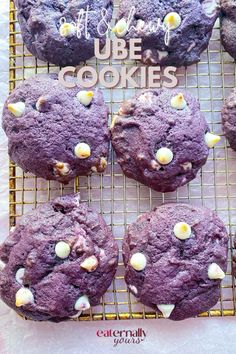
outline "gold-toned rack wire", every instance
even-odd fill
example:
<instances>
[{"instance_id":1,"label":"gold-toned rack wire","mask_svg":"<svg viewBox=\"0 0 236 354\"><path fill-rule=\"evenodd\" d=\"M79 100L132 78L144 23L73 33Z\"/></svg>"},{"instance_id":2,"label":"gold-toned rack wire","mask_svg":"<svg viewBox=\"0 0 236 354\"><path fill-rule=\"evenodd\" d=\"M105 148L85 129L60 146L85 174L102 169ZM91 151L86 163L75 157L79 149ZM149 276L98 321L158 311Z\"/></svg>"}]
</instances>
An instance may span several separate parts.
<instances>
[{"instance_id":1,"label":"gold-toned rack wire","mask_svg":"<svg viewBox=\"0 0 236 354\"><path fill-rule=\"evenodd\" d=\"M180 188L176 192L163 194L155 192L136 182L125 177L116 161L111 147L108 167L103 175L94 174L87 177L81 177L65 186L53 181L46 181L30 174L26 174L10 161L10 178L9 182L10 192L10 226L14 226L20 216L40 204L59 195L80 191L82 201L88 202L93 208L101 213L112 230L119 245L120 253L118 271L110 287L101 300L101 304L80 316L78 320L148 319L160 317L155 311L140 304L128 291L123 277L124 271L121 254L121 247L122 239L128 224L136 220L137 216L165 202L189 202L196 205L205 205L216 211L224 222L230 234L227 275L222 283L220 300L214 308L200 315L202 317L235 315L235 281L231 271L232 267L233 241L236 223L236 155L229 147L223 136L220 144L211 151L208 161L195 180L188 185ZM186 88L199 98L201 107L212 130L222 136L220 112L224 98L235 85L235 62L223 49L220 43L219 23L217 21L208 48L202 55L200 63L187 68L178 69L177 76L179 81L178 86ZM35 59L27 50L22 41L13 0L10 0L10 72L9 87L11 92L22 80L37 73L59 72L59 68ZM110 108L110 118L118 110L120 103L134 95L134 89L130 88L124 89L118 87L113 89L106 89L102 88L105 99ZM94 67L98 70L105 65L123 65L131 66L135 63L129 61L119 63L110 61L101 63L94 59L90 59L87 64ZM117 12L120 0L116 0L114 9L113 22Z\"/></svg>"}]
</instances>

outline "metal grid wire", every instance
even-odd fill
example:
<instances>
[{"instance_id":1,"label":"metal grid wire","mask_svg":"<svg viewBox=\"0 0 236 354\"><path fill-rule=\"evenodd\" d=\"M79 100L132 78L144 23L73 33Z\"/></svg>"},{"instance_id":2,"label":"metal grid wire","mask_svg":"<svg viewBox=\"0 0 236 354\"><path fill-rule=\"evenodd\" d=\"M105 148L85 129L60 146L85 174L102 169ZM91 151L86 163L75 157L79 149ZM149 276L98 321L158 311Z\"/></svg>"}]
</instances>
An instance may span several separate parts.
<instances>
[{"instance_id":1,"label":"metal grid wire","mask_svg":"<svg viewBox=\"0 0 236 354\"><path fill-rule=\"evenodd\" d=\"M207 162L195 180L175 192L163 194L154 191L136 182L125 177L116 161L111 146L108 167L102 175L96 174L86 177L81 177L65 186L53 181L46 181L30 174L26 174L18 167L10 162L10 226L14 226L19 217L39 204L47 201L57 196L80 191L81 195L81 200L89 203L91 207L101 213L112 230L119 245L119 263L118 270L112 284L101 300L101 304L82 314L78 320L130 319L132 318L145 319L162 317L153 310L140 304L128 290L124 281L124 268L122 260L121 247L122 241L127 225L134 221L142 213L148 211L164 202L187 202L197 205L204 205L216 211L225 224L230 234L228 257L228 272L222 283L220 300L214 308L200 315L202 317L235 315L235 282L232 272L233 236L235 232L236 222L236 155L229 147L223 136L221 142L211 151ZM187 68L178 68L177 75L179 81L178 86L188 89L200 100L201 108L213 132L222 135L220 112L224 98L235 85L235 64L233 60L223 49L220 43L219 22L217 22L208 49L202 55L200 63ZM10 80L9 85L10 91L23 80L37 73L58 72L59 68L35 59L27 50L22 42L13 0L10 0ZM110 119L118 110L121 102L132 97L136 91L132 88L122 89L118 87L113 89L106 89L102 88L105 99L110 108ZM93 58L86 63L100 70L103 65L124 65L131 66L135 63L127 61L120 63L109 61L102 63ZM113 22L117 13L120 0L116 0L113 18Z\"/></svg>"}]
</instances>

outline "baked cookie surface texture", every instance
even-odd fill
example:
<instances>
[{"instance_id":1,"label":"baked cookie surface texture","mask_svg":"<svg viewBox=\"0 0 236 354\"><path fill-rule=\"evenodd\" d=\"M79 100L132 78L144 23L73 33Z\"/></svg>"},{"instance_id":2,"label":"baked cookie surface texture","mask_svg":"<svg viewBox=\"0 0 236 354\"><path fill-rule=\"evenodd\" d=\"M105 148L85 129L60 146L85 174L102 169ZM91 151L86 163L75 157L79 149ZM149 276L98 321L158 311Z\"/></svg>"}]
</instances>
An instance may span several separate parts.
<instances>
[{"instance_id":1,"label":"baked cookie surface texture","mask_svg":"<svg viewBox=\"0 0 236 354\"><path fill-rule=\"evenodd\" d=\"M109 142L108 117L108 108L104 101L101 91L97 88L90 91L77 88L66 88L58 82L57 76L39 75L27 80L15 89L8 98L4 106L2 124L8 138L8 149L10 158L26 172L31 172L37 176L50 180L56 180L63 183L67 183L78 175L87 175L94 171L103 172L107 165L107 161Z\"/></svg>"},{"instance_id":2,"label":"baked cookie surface texture","mask_svg":"<svg viewBox=\"0 0 236 354\"><path fill-rule=\"evenodd\" d=\"M220 282L225 276L227 265L227 252L228 236L223 223L215 213L208 209L182 204L165 204L144 215L140 216L137 221L130 225L123 242L123 255L125 267L125 280L131 293L143 304L152 308L165 317L174 320L182 320L199 314L208 310L216 304L220 296Z\"/></svg>"},{"instance_id":3,"label":"baked cookie surface texture","mask_svg":"<svg viewBox=\"0 0 236 354\"><path fill-rule=\"evenodd\" d=\"M199 61L201 53L207 48L212 32L213 27L219 13L219 3L215 0L167 0L163 1L159 0L146 0L142 1L136 0L121 0L120 9L115 28L113 30L117 36L123 38L127 41L132 38L142 38L142 62L148 65L156 65L167 66L169 65L177 67L190 65Z\"/></svg>"},{"instance_id":4,"label":"baked cookie surface texture","mask_svg":"<svg viewBox=\"0 0 236 354\"><path fill-rule=\"evenodd\" d=\"M34 56L43 61L47 61L58 66L75 66L84 61L94 56L94 39L99 38L101 48L105 45L107 26L112 17L113 3L111 0L85 0L81 1L75 0L15 0L18 18L24 43L28 49ZM102 10L106 12L102 15ZM106 22L102 19L105 18Z\"/></svg>"},{"instance_id":5,"label":"baked cookie surface texture","mask_svg":"<svg viewBox=\"0 0 236 354\"><path fill-rule=\"evenodd\" d=\"M220 137L210 132L204 116L201 112L199 102L189 93L181 89L175 89L171 90L163 89L158 90L146 90L132 99L124 102L119 111L117 116L114 117L111 127L112 144L117 156L117 160L126 176L134 179L144 184L157 191L164 192L173 191L195 178L198 171L205 164L210 149L219 141Z\"/></svg>"},{"instance_id":6,"label":"baked cookie surface texture","mask_svg":"<svg viewBox=\"0 0 236 354\"><path fill-rule=\"evenodd\" d=\"M45 203L27 215L23 216L16 227L11 231L9 236L0 248L0 258L6 264L0 274L0 293L2 300L19 314L35 320L49 320L58 322L67 319L80 316L81 312L99 303L102 296L110 285L116 271L118 258L118 247L110 231L102 217L97 213L93 211L84 203L79 203L79 194L60 197L50 202Z\"/></svg>"}]
</instances>

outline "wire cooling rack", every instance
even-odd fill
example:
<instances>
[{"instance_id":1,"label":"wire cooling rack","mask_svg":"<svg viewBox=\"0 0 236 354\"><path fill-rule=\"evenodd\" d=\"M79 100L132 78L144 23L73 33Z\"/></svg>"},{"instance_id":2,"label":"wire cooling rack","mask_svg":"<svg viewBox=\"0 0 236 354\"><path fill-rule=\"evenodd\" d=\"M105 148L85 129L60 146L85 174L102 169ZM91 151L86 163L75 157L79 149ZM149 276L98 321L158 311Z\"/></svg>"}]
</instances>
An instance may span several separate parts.
<instances>
[{"instance_id":1,"label":"wire cooling rack","mask_svg":"<svg viewBox=\"0 0 236 354\"><path fill-rule=\"evenodd\" d=\"M101 175L96 174L86 177L81 177L65 186L53 181L46 181L28 173L26 174L10 161L10 196L9 200L10 208L10 226L14 226L19 217L41 204L57 196L80 191L81 195L81 200L89 203L91 207L101 213L112 230L119 245L119 263L118 270L112 284L103 297L99 305L82 314L77 320L147 319L161 317L154 310L140 304L129 292L124 281L124 269L121 249L122 241L127 225L134 221L142 213L148 211L164 202L185 202L197 205L203 205L215 210L224 222L230 234L228 254L228 267L227 274L222 283L220 300L214 308L200 315L202 317L235 315L235 280L231 272L232 266L233 240L236 224L236 155L229 147L223 136L221 142L211 151L207 162L195 180L175 192L163 194L154 191L136 182L125 177L116 161L112 148L110 146L109 162L106 171ZM228 94L232 87L236 86L235 63L231 57L224 51L220 43L219 22L217 22L208 48L202 55L200 63L187 68L181 68L177 70L178 86L190 90L199 100L203 111L212 131L222 136L220 111L224 99ZM10 0L10 74L9 87L10 91L26 78L38 73L58 72L59 68L35 59L27 50L22 41L13 0ZM110 109L110 119L118 110L121 103L134 95L135 90L131 88L123 89L118 87L113 89L106 89L102 88L105 99ZM135 63L127 61L120 63L108 61L100 63L94 58L87 61L87 65L93 66L99 71L103 65L123 65L131 66ZM116 0L113 18L117 13L119 4Z\"/></svg>"}]
</instances>

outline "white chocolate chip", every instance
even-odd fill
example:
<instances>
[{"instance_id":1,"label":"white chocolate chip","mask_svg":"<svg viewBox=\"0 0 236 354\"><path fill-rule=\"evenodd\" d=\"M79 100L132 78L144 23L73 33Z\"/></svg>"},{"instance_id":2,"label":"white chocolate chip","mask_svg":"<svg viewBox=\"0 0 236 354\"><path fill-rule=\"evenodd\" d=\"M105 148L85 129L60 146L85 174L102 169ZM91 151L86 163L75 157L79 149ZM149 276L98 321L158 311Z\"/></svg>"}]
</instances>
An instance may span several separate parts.
<instances>
[{"instance_id":1,"label":"white chocolate chip","mask_svg":"<svg viewBox=\"0 0 236 354\"><path fill-rule=\"evenodd\" d=\"M207 145L209 148L213 148L221 139L221 137L212 133L208 132L205 135L205 141Z\"/></svg>"},{"instance_id":2,"label":"white chocolate chip","mask_svg":"<svg viewBox=\"0 0 236 354\"><path fill-rule=\"evenodd\" d=\"M212 263L208 268L208 278L212 280L214 280L221 279L221 280L225 277L225 273L224 272L220 267L220 266L215 263Z\"/></svg>"},{"instance_id":3,"label":"white chocolate chip","mask_svg":"<svg viewBox=\"0 0 236 354\"><path fill-rule=\"evenodd\" d=\"M172 96L171 103L172 108L174 108L178 110L184 110L182 109L186 108L187 104L186 99L185 101L184 97L182 93L179 93L179 94L173 97Z\"/></svg>"},{"instance_id":4,"label":"white chocolate chip","mask_svg":"<svg viewBox=\"0 0 236 354\"><path fill-rule=\"evenodd\" d=\"M185 171L193 169L192 168L192 163L190 162L186 162L182 164L181 165Z\"/></svg>"},{"instance_id":5,"label":"white chocolate chip","mask_svg":"<svg viewBox=\"0 0 236 354\"><path fill-rule=\"evenodd\" d=\"M43 101L44 103L44 101L43 97L39 97L38 101L36 102L36 106L35 104L37 110L40 111L42 103Z\"/></svg>"},{"instance_id":6,"label":"white chocolate chip","mask_svg":"<svg viewBox=\"0 0 236 354\"><path fill-rule=\"evenodd\" d=\"M69 244L63 241L59 241L56 245L55 248L55 252L57 256L58 257L62 259L66 259L69 255L71 250L70 251L70 247Z\"/></svg>"},{"instance_id":7,"label":"white chocolate chip","mask_svg":"<svg viewBox=\"0 0 236 354\"><path fill-rule=\"evenodd\" d=\"M0 261L0 271L1 271L5 268L6 264L1 260Z\"/></svg>"},{"instance_id":8,"label":"white chocolate chip","mask_svg":"<svg viewBox=\"0 0 236 354\"><path fill-rule=\"evenodd\" d=\"M96 257L94 256L95 255L91 256L85 259L80 265L80 267L88 271L88 272L92 272L96 270L98 265L98 261Z\"/></svg>"},{"instance_id":9,"label":"white chocolate chip","mask_svg":"<svg viewBox=\"0 0 236 354\"><path fill-rule=\"evenodd\" d=\"M55 172L62 176L68 175L68 174L70 171L70 165L68 163L58 162L57 162L54 168Z\"/></svg>"},{"instance_id":10,"label":"white chocolate chip","mask_svg":"<svg viewBox=\"0 0 236 354\"><path fill-rule=\"evenodd\" d=\"M157 162L156 160L151 160L151 165L152 169L157 170L159 170L161 167Z\"/></svg>"},{"instance_id":11,"label":"white chocolate chip","mask_svg":"<svg viewBox=\"0 0 236 354\"><path fill-rule=\"evenodd\" d=\"M47 99L46 101L45 97L41 96L41 98L40 96L35 105L35 106L37 110L37 111L42 112L46 111L46 110L48 106Z\"/></svg>"},{"instance_id":12,"label":"white chocolate chip","mask_svg":"<svg viewBox=\"0 0 236 354\"><path fill-rule=\"evenodd\" d=\"M149 49L148 49L144 51L142 55L142 61L147 64L148 64L152 65L150 64L156 65L158 63L157 56L153 50Z\"/></svg>"},{"instance_id":13,"label":"white chocolate chip","mask_svg":"<svg viewBox=\"0 0 236 354\"><path fill-rule=\"evenodd\" d=\"M71 23L64 23L60 26L59 30L60 34L62 37L66 37L71 36L75 34L76 30L75 26Z\"/></svg>"},{"instance_id":14,"label":"white chocolate chip","mask_svg":"<svg viewBox=\"0 0 236 354\"><path fill-rule=\"evenodd\" d=\"M34 297L32 292L28 288L22 287L17 292L15 296L15 305L16 307L20 307L34 302Z\"/></svg>"},{"instance_id":15,"label":"white chocolate chip","mask_svg":"<svg viewBox=\"0 0 236 354\"><path fill-rule=\"evenodd\" d=\"M23 279L21 278L23 278L25 273L25 269L23 268L19 268L16 273L15 276L16 281L20 284L23 284Z\"/></svg>"},{"instance_id":16,"label":"white chocolate chip","mask_svg":"<svg viewBox=\"0 0 236 354\"><path fill-rule=\"evenodd\" d=\"M173 155L172 151L169 148L163 147L159 149L158 149L156 153L156 160L162 165L166 165L170 163L173 159Z\"/></svg>"},{"instance_id":17,"label":"white chocolate chip","mask_svg":"<svg viewBox=\"0 0 236 354\"><path fill-rule=\"evenodd\" d=\"M118 115L114 115L112 118L112 123L111 121L110 129L111 129L115 126L116 122L117 118L118 120Z\"/></svg>"},{"instance_id":18,"label":"white chocolate chip","mask_svg":"<svg viewBox=\"0 0 236 354\"><path fill-rule=\"evenodd\" d=\"M84 311L90 308L90 303L88 297L86 295L82 295L84 296L79 297L76 302L74 308L76 309L74 310L80 311Z\"/></svg>"},{"instance_id":19,"label":"white chocolate chip","mask_svg":"<svg viewBox=\"0 0 236 354\"><path fill-rule=\"evenodd\" d=\"M88 91L82 90L78 92L76 96L80 103L84 105L85 107L89 106L92 101L94 96L94 92L92 91Z\"/></svg>"},{"instance_id":20,"label":"white chocolate chip","mask_svg":"<svg viewBox=\"0 0 236 354\"><path fill-rule=\"evenodd\" d=\"M145 255L142 253L136 253L132 255L130 260L130 264L132 267L133 268L138 271L142 271L146 266L147 262Z\"/></svg>"},{"instance_id":21,"label":"white chocolate chip","mask_svg":"<svg viewBox=\"0 0 236 354\"><path fill-rule=\"evenodd\" d=\"M161 312L162 313L164 318L169 318L171 314L175 307L175 305L173 304L159 304L161 305L157 305L157 307Z\"/></svg>"},{"instance_id":22,"label":"white chocolate chip","mask_svg":"<svg viewBox=\"0 0 236 354\"><path fill-rule=\"evenodd\" d=\"M133 113L134 108L134 104L132 100L131 99L124 101L121 107L119 108L118 115L120 115L128 117Z\"/></svg>"},{"instance_id":23,"label":"white chocolate chip","mask_svg":"<svg viewBox=\"0 0 236 354\"><path fill-rule=\"evenodd\" d=\"M90 157L91 153L91 150L89 145L85 143L79 143L75 146L74 151L75 155L79 158L81 159L85 159Z\"/></svg>"},{"instance_id":24,"label":"white chocolate chip","mask_svg":"<svg viewBox=\"0 0 236 354\"><path fill-rule=\"evenodd\" d=\"M91 170L94 172L102 172L106 169L107 165L107 161L106 158L102 157L101 156L99 165L98 167L94 166L91 167Z\"/></svg>"},{"instance_id":25,"label":"white chocolate chip","mask_svg":"<svg viewBox=\"0 0 236 354\"><path fill-rule=\"evenodd\" d=\"M168 56L168 52L167 51L163 51L157 50L158 56L159 61L160 61Z\"/></svg>"},{"instance_id":26,"label":"white chocolate chip","mask_svg":"<svg viewBox=\"0 0 236 354\"><path fill-rule=\"evenodd\" d=\"M12 103L7 106L9 111L16 117L20 117L24 114L25 110L25 103L23 102L19 102L15 103Z\"/></svg>"},{"instance_id":27,"label":"white chocolate chip","mask_svg":"<svg viewBox=\"0 0 236 354\"><path fill-rule=\"evenodd\" d=\"M100 163L100 169L105 170L107 166L107 162L106 158L102 157L101 156Z\"/></svg>"},{"instance_id":28,"label":"white chocolate chip","mask_svg":"<svg viewBox=\"0 0 236 354\"><path fill-rule=\"evenodd\" d=\"M176 223L174 227L174 233L175 235L178 239L183 240L190 238L191 234L191 229L190 225L184 222L178 222L180 223Z\"/></svg>"},{"instance_id":29,"label":"white chocolate chip","mask_svg":"<svg viewBox=\"0 0 236 354\"><path fill-rule=\"evenodd\" d=\"M153 93L151 92L145 92L139 96L138 99L139 101L143 103L147 103L152 104L153 102Z\"/></svg>"},{"instance_id":30,"label":"white chocolate chip","mask_svg":"<svg viewBox=\"0 0 236 354\"><path fill-rule=\"evenodd\" d=\"M139 153L137 156L138 160L142 160L145 159L145 155L143 153Z\"/></svg>"},{"instance_id":31,"label":"white chocolate chip","mask_svg":"<svg viewBox=\"0 0 236 354\"><path fill-rule=\"evenodd\" d=\"M125 19L123 18L119 20L116 24L112 31L114 32L117 37L124 37L126 34L128 30L128 25Z\"/></svg>"},{"instance_id":32,"label":"white chocolate chip","mask_svg":"<svg viewBox=\"0 0 236 354\"><path fill-rule=\"evenodd\" d=\"M164 21L163 21L166 27L172 30L173 30L179 27L181 23L181 18L179 14L175 12L170 12L165 16Z\"/></svg>"},{"instance_id":33,"label":"white chocolate chip","mask_svg":"<svg viewBox=\"0 0 236 354\"><path fill-rule=\"evenodd\" d=\"M138 291L136 287L133 285L129 285L129 289L135 294L137 295Z\"/></svg>"},{"instance_id":34,"label":"white chocolate chip","mask_svg":"<svg viewBox=\"0 0 236 354\"><path fill-rule=\"evenodd\" d=\"M97 172L97 167L96 166L92 166L91 169L91 171L97 173L98 171Z\"/></svg>"}]
</instances>

